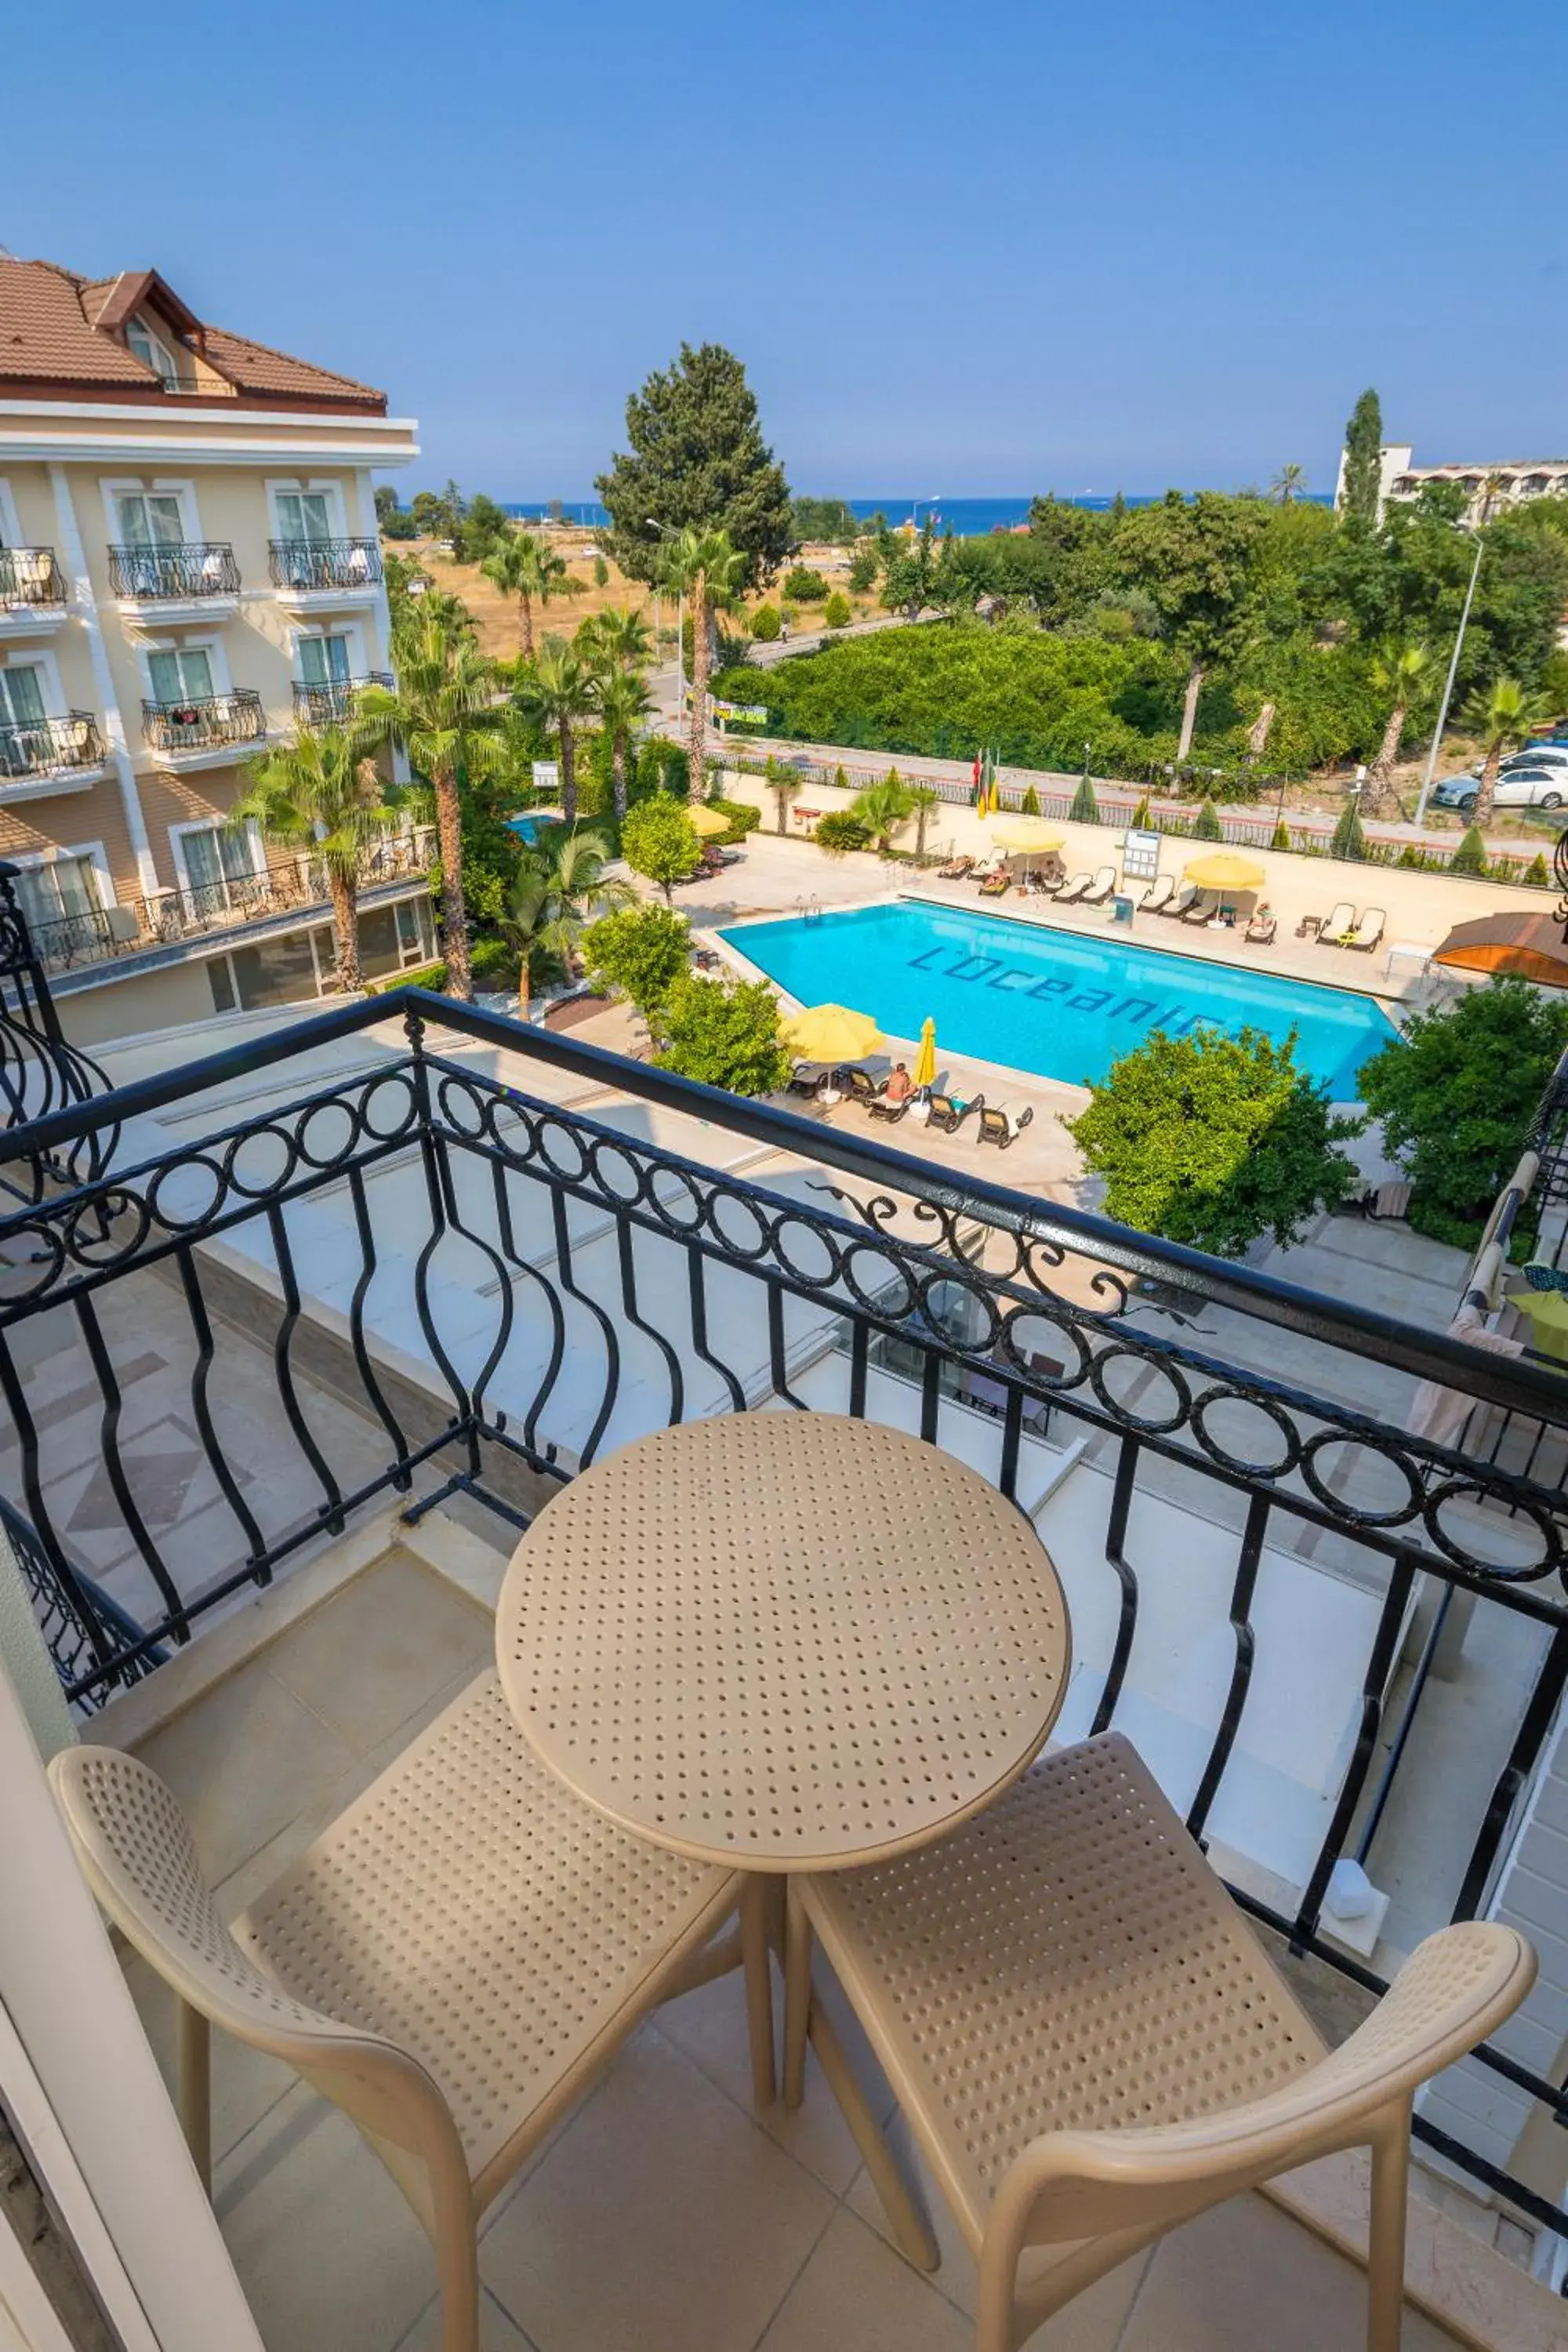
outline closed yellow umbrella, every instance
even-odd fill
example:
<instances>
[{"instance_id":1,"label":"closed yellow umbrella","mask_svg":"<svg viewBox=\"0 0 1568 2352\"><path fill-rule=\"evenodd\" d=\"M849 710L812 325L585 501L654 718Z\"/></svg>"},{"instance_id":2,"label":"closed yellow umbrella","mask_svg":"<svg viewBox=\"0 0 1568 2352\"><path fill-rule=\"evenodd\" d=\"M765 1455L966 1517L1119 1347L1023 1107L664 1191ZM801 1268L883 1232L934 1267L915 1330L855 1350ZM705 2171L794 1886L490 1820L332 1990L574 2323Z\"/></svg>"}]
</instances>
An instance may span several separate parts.
<instances>
[{"instance_id":1,"label":"closed yellow umbrella","mask_svg":"<svg viewBox=\"0 0 1568 2352\"><path fill-rule=\"evenodd\" d=\"M993 826L992 838L999 847L1018 853L1059 851L1064 845L1064 837L1040 817L1028 815L1011 815Z\"/></svg>"},{"instance_id":2,"label":"closed yellow umbrella","mask_svg":"<svg viewBox=\"0 0 1568 2352\"><path fill-rule=\"evenodd\" d=\"M1184 870L1184 879L1205 889L1245 891L1255 890L1263 885L1267 877L1262 868L1237 854L1222 850L1203 856L1187 864Z\"/></svg>"},{"instance_id":3,"label":"closed yellow umbrella","mask_svg":"<svg viewBox=\"0 0 1568 2352\"><path fill-rule=\"evenodd\" d=\"M928 1016L923 1023L912 1082L917 1089L927 1089L933 1086L936 1075L935 1022L933 1017Z\"/></svg>"},{"instance_id":4,"label":"closed yellow umbrella","mask_svg":"<svg viewBox=\"0 0 1568 2352\"><path fill-rule=\"evenodd\" d=\"M730 832L731 820L722 813L710 806L700 804L687 810L694 829L700 837L712 837Z\"/></svg>"},{"instance_id":5,"label":"closed yellow umbrella","mask_svg":"<svg viewBox=\"0 0 1568 2352\"><path fill-rule=\"evenodd\" d=\"M806 1009L781 1023L780 1034L786 1048L805 1060L832 1065L860 1062L884 1042L883 1034L869 1016L831 1003Z\"/></svg>"}]
</instances>

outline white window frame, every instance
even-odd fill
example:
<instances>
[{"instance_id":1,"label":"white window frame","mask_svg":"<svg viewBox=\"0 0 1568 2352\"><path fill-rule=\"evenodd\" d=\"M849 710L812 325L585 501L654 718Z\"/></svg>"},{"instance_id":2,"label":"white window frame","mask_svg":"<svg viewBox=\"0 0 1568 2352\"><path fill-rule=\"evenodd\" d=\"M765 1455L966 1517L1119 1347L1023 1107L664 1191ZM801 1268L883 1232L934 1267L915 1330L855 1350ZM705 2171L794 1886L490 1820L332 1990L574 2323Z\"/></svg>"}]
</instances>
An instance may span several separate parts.
<instances>
[{"instance_id":1,"label":"white window frame","mask_svg":"<svg viewBox=\"0 0 1568 2352\"><path fill-rule=\"evenodd\" d=\"M171 344L165 333L159 331L144 313L135 313L126 323L126 348L140 360L142 355L134 350L130 339L133 330L142 336L156 355L151 364L166 389L172 389L178 382L181 373L176 351L184 347Z\"/></svg>"},{"instance_id":2,"label":"white window frame","mask_svg":"<svg viewBox=\"0 0 1568 2352\"><path fill-rule=\"evenodd\" d=\"M58 661L52 650L39 646L0 653L0 669L34 668L43 672L46 683L44 697L46 720L66 717L68 708L65 697Z\"/></svg>"},{"instance_id":3,"label":"white window frame","mask_svg":"<svg viewBox=\"0 0 1568 2352\"><path fill-rule=\"evenodd\" d=\"M354 535L348 527L342 481L334 478L267 478L265 485L268 499L270 540L282 542L287 536L282 528L279 508L279 493L324 495L328 498L330 523L329 538L343 540Z\"/></svg>"},{"instance_id":4,"label":"white window frame","mask_svg":"<svg viewBox=\"0 0 1568 2352\"><path fill-rule=\"evenodd\" d=\"M191 878L184 854L184 838L191 834L236 829L226 825L224 816L216 810L210 817L183 822L167 828L178 888L188 902L194 903L197 885ZM251 850L253 873L258 880L265 878L268 870L266 858L264 840L258 824L250 820L243 828L248 838Z\"/></svg>"},{"instance_id":5,"label":"white window frame","mask_svg":"<svg viewBox=\"0 0 1568 2352\"><path fill-rule=\"evenodd\" d=\"M31 870L54 864L63 859L87 858L91 866L100 909L120 904L103 842L91 841L74 845L51 844L44 850L10 853L10 862L19 869Z\"/></svg>"},{"instance_id":6,"label":"white window frame","mask_svg":"<svg viewBox=\"0 0 1568 2352\"><path fill-rule=\"evenodd\" d=\"M18 512L9 482L5 477L0 477L0 548L16 549L23 543Z\"/></svg>"},{"instance_id":7,"label":"white window frame","mask_svg":"<svg viewBox=\"0 0 1568 2352\"><path fill-rule=\"evenodd\" d=\"M108 541L110 546L123 545L116 504L120 496L157 494L176 496L179 499L184 542L188 545L204 543L200 522L195 483L193 478L139 477L100 478Z\"/></svg>"},{"instance_id":8,"label":"white window frame","mask_svg":"<svg viewBox=\"0 0 1568 2352\"><path fill-rule=\"evenodd\" d=\"M149 703L158 699L153 688L150 656L158 653L175 653L198 650L207 653L214 698L228 698L234 690L226 656L226 650L221 631L200 630L189 635L183 632L178 637L158 636L137 640L135 651L142 698Z\"/></svg>"}]
</instances>

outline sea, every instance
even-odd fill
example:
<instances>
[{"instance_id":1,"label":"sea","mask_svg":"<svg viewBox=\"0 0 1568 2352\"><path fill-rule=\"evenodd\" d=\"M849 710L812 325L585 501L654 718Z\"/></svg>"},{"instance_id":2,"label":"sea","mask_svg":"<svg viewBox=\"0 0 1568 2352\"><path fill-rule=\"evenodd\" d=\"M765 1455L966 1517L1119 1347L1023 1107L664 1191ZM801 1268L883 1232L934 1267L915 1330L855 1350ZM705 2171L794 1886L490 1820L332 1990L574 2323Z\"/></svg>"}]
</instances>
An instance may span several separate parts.
<instances>
[{"instance_id":1,"label":"sea","mask_svg":"<svg viewBox=\"0 0 1568 2352\"><path fill-rule=\"evenodd\" d=\"M911 499L908 495L847 499L847 502L858 518L869 521L880 513L894 529L913 520L921 525L932 515L938 534L950 532L958 537L982 536L1026 523L1032 501L1031 494L1000 497ZM560 518L591 530L608 524L607 511L596 501L560 501ZM508 502L505 510L522 520L550 520L557 509L551 500ZM1115 493L1085 492L1065 495L1062 502L1095 511L1106 511L1113 505ZM1124 503L1131 508L1153 504L1163 493L1125 493Z\"/></svg>"}]
</instances>

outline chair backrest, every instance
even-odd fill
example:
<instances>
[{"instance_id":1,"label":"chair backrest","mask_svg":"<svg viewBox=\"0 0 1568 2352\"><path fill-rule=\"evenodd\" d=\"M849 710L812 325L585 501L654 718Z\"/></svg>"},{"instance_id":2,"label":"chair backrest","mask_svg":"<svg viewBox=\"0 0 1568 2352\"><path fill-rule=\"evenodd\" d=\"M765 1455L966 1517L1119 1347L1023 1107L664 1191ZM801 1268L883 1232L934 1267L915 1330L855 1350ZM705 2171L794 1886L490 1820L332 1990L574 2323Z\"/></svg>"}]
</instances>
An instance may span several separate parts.
<instances>
[{"instance_id":1,"label":"chair backrest","mask_svg":"<svg viewBox=\"0 0 1568 2352\"><path fill-rule=\"evenodd\" d=\"M1113 865L1108 864L1102 866L1096 871L1093 887L1098 889L1113 887L1116 880L1116 871Z\"/></svg>"},{"instance_id":2,"label":"chair backrest","mask_svg":"<svg viewBox=\"0 0 1568 2352\"><path fill-rule=\"evenodd\" d=\"M373 2135L436 2166L462 2160L455 2126L442 2095L422 2065L390 2041L321 2012L281 1990L236 1941L217 1912L183 1811L158 1773L121 1751L85 1744L62 1751L49 1762L48 1775L86 1878L102 1909L158 1974L187 2005L234 2038L286 2062Z\"/></svg>"},{"instance_id":3,"label":"chair backrest","mask_svg":"<svg viewBox=\"0 0 1568 2352\"><path fill-rule=\"evenodd\" d=\"M1353 910L1350 902L1338 902L1331 911L1322 927L1324 933L1333 938L1354 927Z\"/></svg>"},{"instance_id":4,"label":"chair backrest","mask_svg":"<svg viewBox=\"0 0 1568 2352\"><path fill-rule=\"evenodd\" d=\"M1375 938L1382 933L1386 922L1385 912L1380 908L1369 908L1363 914L1359 928L1361 934L1369 934Z\"/></svg>"},{"instance_id":5,"label":"chair backrest","mask_svg":"<svg viewBox=\"0 0 1568 2352\"><path fill-rule=\"evenodd\" d=\"M1058 2131L1044 2135L1018 2155L998 2190L993 2222L1036 2243L1061 2242L1173 2224L1211 2204L1325 2154L1364 2143L1370 2120L1398 2118L1415 2090L1486 2039L1525 1999L1536 1976L1536 1954L1515 1930L1491 1923L1466 1923L1440 1931L1419 1946L1378 2006L1343 2044L1283 2082L1262 2089L1236 2074L1229 2105L1211 2106L1226 2086L1205 2076L1203 2051L1150 2053L1178 2072L1193 2070L1193 2103L1209 2109L1188 2122L1146 2127Z\"/></svg>"}]
</instances>

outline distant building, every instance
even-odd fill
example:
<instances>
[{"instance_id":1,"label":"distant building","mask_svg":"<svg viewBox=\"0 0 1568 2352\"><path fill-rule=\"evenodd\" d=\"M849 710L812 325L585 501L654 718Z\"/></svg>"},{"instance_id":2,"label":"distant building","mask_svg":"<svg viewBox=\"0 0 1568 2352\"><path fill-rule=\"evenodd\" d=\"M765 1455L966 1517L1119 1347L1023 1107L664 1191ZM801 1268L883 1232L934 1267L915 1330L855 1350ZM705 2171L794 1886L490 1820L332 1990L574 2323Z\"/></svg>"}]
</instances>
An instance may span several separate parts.
<instances>
[{"instance_id":1,"label":"distant building","mask_svg":"<svg viewBox=\"0 0 1568 2352\"><path fill-rule=\"evenodd\" d=\"M1489 494L1490 512L1545 496L1568 497L1568 457L1485 465L1447 464L1417 467L1412 465L1413 445L1384 445L1381 449L1379 514L1391 502L1411 502L1429 483L1458 483L1467 492L1468 503L1461 520L1465 527L1476 527L1488 510ZM1344 491L1344 454L1342 449L1334 502L1336 512L1342 508Z\"/></svg>"}]
</instances>

